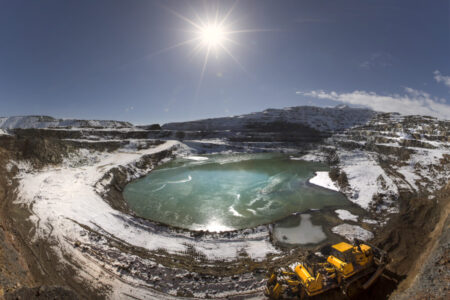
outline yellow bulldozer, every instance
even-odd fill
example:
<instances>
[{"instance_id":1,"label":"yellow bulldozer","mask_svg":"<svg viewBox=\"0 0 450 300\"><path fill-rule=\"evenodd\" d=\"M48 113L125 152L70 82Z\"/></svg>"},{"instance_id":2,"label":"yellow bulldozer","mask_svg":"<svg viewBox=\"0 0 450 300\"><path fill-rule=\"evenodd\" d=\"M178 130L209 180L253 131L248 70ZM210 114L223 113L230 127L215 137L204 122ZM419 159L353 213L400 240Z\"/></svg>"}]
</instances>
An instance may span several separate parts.
<instances>
[{"instance_id":1,"label":"yellow bulldozer","mask_svg":"<svg viewBox=\"0 0 450 300\"><path fill-rule=\"evenodd\" d=\"M388 257L386 252L374 246L355 239L355 246L344 242L336 244L331 247L331 252L326 261L313 263L303 262L293 265L288 269L282 268L270 274L265 291L265 295L272 299L289 299L297 297L301 299L315 296L336 289L340 289L344 294L348 294L349 288L357 283L359 288L366 289L381 275L388 261Z\"/></svg>"}]
</instances>

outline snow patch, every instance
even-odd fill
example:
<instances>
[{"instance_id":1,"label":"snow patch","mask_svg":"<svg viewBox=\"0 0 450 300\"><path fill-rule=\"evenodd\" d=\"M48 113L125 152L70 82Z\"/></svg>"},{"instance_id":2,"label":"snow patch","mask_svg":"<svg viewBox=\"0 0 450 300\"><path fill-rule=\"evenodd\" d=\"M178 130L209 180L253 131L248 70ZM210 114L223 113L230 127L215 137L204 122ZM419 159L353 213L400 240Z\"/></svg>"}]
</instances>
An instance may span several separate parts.
<instances>
[{"instance_id":1,"label":"snow patch","mask_svg":"<svg viewBox=\"0 0 450 300\"><path fill-rule=\"evenodd\" d=\"M373 197L381 192L394 198L398 198L398 191L397 187L389 176L386 175L384 171L370 153L359 150L350 151L340 150L338 152L340 164L340 168L346 173L351 190L352 191L346 193L350 200L365 209L368 209Z\"/></svg>"},{"instance_id":2,"label":"snow patch","mask_svg":"<svg viewBox=\"0 0 450 300\"><path fill-rule=\"evenodd\" d=\"M367 241L373 238L374 237L373 233L360 227L361 226L347 224L343 224L339 225L332 228L332 232L336 234L340 235L344 237L348 240L351 241L356 238L361 240L363 241Z\"/></svg>"},{"instance_id":3,"label":"snow patch","mask_svg":"<svg viewBox=\"0 0 450 300\"><path fill-rule=\"evenodd\" d=\"M362 222L369 224L377 224L379 223L375 220L371 219L363 219Z\"/></svg>"},{"instance_id":4,"label":"snow patch","mask_svg":"<svg viewBox=\"0 0 450 300\"><path fill-rule=\"evenodd\" d=\"M341 220L350 220L356 222L357 222L358 218L358 216L353 214L346 210L340 209L336 210L335 211L335 212Z\"/></svg>"},{"instance_id":5,"label":"snow patch","mask_svg":"<svg viewBox=\"0 0 450 300\"><path fill-rule=\"evenodd\" d=\"M319 172L315 172L315 176L313 178L309 179L309 183L326 188L331 190L338 191L339 191L339 189L335 183L336 182L333 182L329 176L329 172L325 171L317 171Z\"/></svg>"},{"instance_id":6,"label":"snow patch","mask_svg":"<svg viewBox=\"0 0 450 300\"><path fill-rule=\"evenodd\" d=\"M291 155L290 159L295 160L301 160L315 162L325 162L327 159L326 155L323 153L317 151L313 151L300 157L292 157Z\"/></svg>"},{"instance_id":7,"label":"snow patch","mask_svg":"<svg viewBox=\"0 0 450 300\"><path fill-rule=\"evenodd\" d=\"M411 166L405 166L407 167L402 167L397 169L397 171L403 175L406 181L415 191L419 191L419 188L415 181L421 181L421 177L414 173L414 168L409 167Z\"/></svg>"}]
</instances>

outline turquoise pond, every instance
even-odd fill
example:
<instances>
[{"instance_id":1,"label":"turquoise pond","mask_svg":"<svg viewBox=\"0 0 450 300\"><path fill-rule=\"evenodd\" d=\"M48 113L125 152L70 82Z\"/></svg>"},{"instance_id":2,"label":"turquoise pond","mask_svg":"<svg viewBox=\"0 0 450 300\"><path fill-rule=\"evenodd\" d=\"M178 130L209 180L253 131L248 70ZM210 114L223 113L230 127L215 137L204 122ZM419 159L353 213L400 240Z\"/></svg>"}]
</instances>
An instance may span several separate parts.
<instances>
[{"instance_id":1,"label":"turquoise pond","mask_svg":"<svg viewBox=\"0 0 450 300\"><path fill-rule=\"evenodd\" d=\"M245 154L211 155L201 157L179 158L159 166L146 176L127 185L124 191L124 197L132 210L141 217L178 227L194 230L222 231L249 228L283 219L291 214L312 209L320 210L326 207L347 206L349 201L339 193L309 184L307 180L313 177L315 171L325 171L329 168L324 164L291 159L286 154Z\"/></svg>"}]
</instances>

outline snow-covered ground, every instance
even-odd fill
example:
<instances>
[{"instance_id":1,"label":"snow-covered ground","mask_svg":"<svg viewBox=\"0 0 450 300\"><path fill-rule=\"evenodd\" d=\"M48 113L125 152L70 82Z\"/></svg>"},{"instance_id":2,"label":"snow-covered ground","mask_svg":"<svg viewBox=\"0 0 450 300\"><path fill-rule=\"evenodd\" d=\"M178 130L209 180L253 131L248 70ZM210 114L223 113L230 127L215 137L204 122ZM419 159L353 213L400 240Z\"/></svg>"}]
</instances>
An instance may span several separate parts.
<instances>
[{"instance_id":1,"label":"snow-covered ground","mask_svg":"<svg viewBox=\"0 0 450 300\"><path fill-rule=\"evenodd\" d=\"M270 241L269 227L264 226L230 237L222 237L215 235L193 236L189 232L167 229L161 230L159 225L144 222L114 209L105 202L100 195L104 186L109 183L110 178L104 176L109 170L121 166L137 172L135 166L144 156L171 149L182 156L187 156L189 148L177 141L167 141L163 144L149 149L132 151L98 152L82 149L67 159L59 166L49 166L39 171L35 170L28 164L22 162L16 164L20 171L17 177L19 184L19 193L16 203L28 206L32 213L30 219L36 226L34 240L43 239L58 245L55 249L62 261L67 261L65 257L70 257L80 265L79 276L86 279L99 278L94 284L106 284L112 287L110 297L114 299L123 299L123 288L137 284L141 287L129 293L135 297L141 298L164 299L165 296L145 287L146 283L131 276L122 276L121 281L111 274L117 271L105 272L110 267L101 261L92 265L92 258L81 252L74 244L75 242L110 251L107 245L98 240L92 240L82 226L86 226L106 237L121 241L127 245L157 253L162 250L169 255L186 255L186 253L197 253L209 261L236 261L244 252L253 261L263 261L267 255L281 253ZM125 261L134 261L139 258L122 253ZM158 263L144 260L141 264L157 265ZM139 170L136 175L148 173L150 169ZM223 292L216 295L228 296L229 292ZM168 292L176 296L177 289Z\"/></svg>"},{"instance_id":2,"label":"snow-covered ground","mask_svg":"<svg viewBox=\"0 0 450 300\"><path fill-rule=\"evenodd\" d=\"M412 193L426 194L433 193L447 184L450 177L450 168L448 163L450 156L450 141L447 136L450 129L450 121L418 116L402 116L395 114L378 115L365 126L353 128L330 138L330 145L334 147L338 158L336 163L338 167L346 176L348 180L348 186L341 186L341 191L347 195L348 199L367 210L374 210L379 214L383 214L384 223L390 214L398 212L400 191L408 191ZM428 198L433 199L433 195Z\"/></svg>"},{"instance_id":3,"label":"snow-covered ground","mask_svg":"<svg viewBox=\"0 0 450 300\"><path fill-rule=\"evenodd\" d=\"M332 232L336 234L340 235L351 241L355 238L365 241L372 239L375 236L370 231L366 230L361 227L357 225L352 225L343 223L332 228Z\"/></svg>"},{"instance_id":4,"label":"snow-covered ground","mask_svg":"<svg viewBox=\"0 0 450 300\"><path fill-rule=\"evenodd\" d=\"M337 186L335 182L333 182L329 176L329 172L325 171L317 171L319 172L315 172L315 176L313 178L309 179L309 183L326 188L331 190L338 191L339 191L339 187Z\"/></svg>"},{"instance_id":5,"label":"snow-covered ground","mask_svg":"<svg viewBox=\"0 0 450 300\"><path fill-rule=\"evenodd\" d=\"M150 250L164 249L170 253L179 254L187 251L189 246L210 259L235 259L239 252L245 251L253 260L264 259L267 254L279 252L271 245L267 232L260 233L245 241L228 241L225 247L216 240L207 240L199 241L192 238L187 234L160 234L150 231L144 231L137 227L130 226L134 221L131 217L112 209L97 193L94 186L108 170L118 166L126 166L137 162L140 157L172 148L179 143L175 141L168 141L162 145L150 149L133 152L101 153L91 153L85 150L83 159L89 163L80 166L76 161L66 161L63 167L49 167L41 171L28 173L24 170L20 173L19 203L30 205L34 214L31 218L37 222L37 237L56 238L75 237L80 228L73 220L99 231L103 231L132 245Z\"/></svg>"},{"instance_id":6,"label":"snow-covered ground","mask_svg":"<svg viewBox=\"0 0 450 300\"><path fill-rule=\"evenodd\" d=\"M339 165L341 169L347 174L348 182L351 188L351 192L347 193L350 200L367 210L375 195L382 193L395 197L398 195L398 191L397 187L389 176L388 177L375 159L374 160L374 155L365 151L359 150L347 151L349 150L338 150L340 164ZM390 212L395 212L394 210Z\"/></svg>"},{"instance_id":7,"label":"snow-covered ground","mask_svg":"<svg viewBox=\"0 0 450 300\"><path fill-rule=\"evenodd\" d=\"M358 216L353 214L346 210L340 209L336 210L335 211L335 212L341 220L350 220L356 222L357 222L358 218Z\"/></svg>"},{"instance_id":8,"label":"snow-covered ground","mask_svg":"<svg viewBox=\"0 0 450 300\"><path fill-rule=\"evenodd\" d=\"M316 150L317 151L312 151L306 154L299 157L291 157L292 160L301 160L315 162L325 162L326 160L326 156L325 154L321 152Z\"/></svg>"},{"instance_id":9,"label":"snow-covered ground","mask_svg":"<svg viewBox=\"0 0 450 300\"><path fill-rule=\"evenodd\" d=\"M429 149L410 147L415 153L411 155L408 165L397 168L395 169L403 175L407 185L402 185L403 188L408 188L410 187L417 192L424 191L431 193L445 185L450 177L450 169L437 170L432 167L440 165L440 160L443 159L444 155L450 155L450 148L446 145L450 145L450 143L443 143L444 146L436 149Z\"/></svg>"}]
</instances>

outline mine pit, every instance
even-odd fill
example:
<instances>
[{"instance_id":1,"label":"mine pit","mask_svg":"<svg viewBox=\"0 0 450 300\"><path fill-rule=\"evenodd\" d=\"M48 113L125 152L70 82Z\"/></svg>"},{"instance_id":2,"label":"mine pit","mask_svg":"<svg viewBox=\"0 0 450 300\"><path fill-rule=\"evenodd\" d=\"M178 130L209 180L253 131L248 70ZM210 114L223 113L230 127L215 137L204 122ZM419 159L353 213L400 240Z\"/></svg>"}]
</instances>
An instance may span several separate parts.
<instances>
[{"instance_id":1,"label":"mine pit","mask_svg":"<svg viewBox=\"0 0 450 300\"><path fill-rule=\"evenodd\" d=\"M449 146L445 139L449 122L370 113L364 124L333 134L326 133L317 142L306 139L303 130L282 137L284 142L271 140L267 123L261 133L255 125L249 129L245 125L233 130L185 131L181 140L183 124L174 124L178 129L149 130L138 128L110 129L69 128L51 129L17 129L0 136L1 194L4 200L1 210L0 257L12 257L17 264L3 259L11 275L1 277L8 300L38 292L51 295L73 293L84 298L103 298L120 299L124 297L170 299L175 297L214 298L262 298L268 279L267 275L280 268L288 270L302 262L326 260L331 245L359 240L387 252L390 258L381 277L367 291L358 291L356 299L403 299L414 292L413 278L424 278L421 284L427 289L436 280L429 275L436 260L446 270L445 234L448 211ZM428 124L440 141L427 144L423 141L402 141L415 128L414 121ZM320 296L325 299L345 299L342 294L330 291ZM360 110L336 108L336 113L352 115ZM396 139L406 145L400 147L388 141ZM295 114L297 110L283 110L280 114ZM401 119L393 132L386 130ZM45 287L52 282L56 287Z\"/></svg>"}]
</instances>

